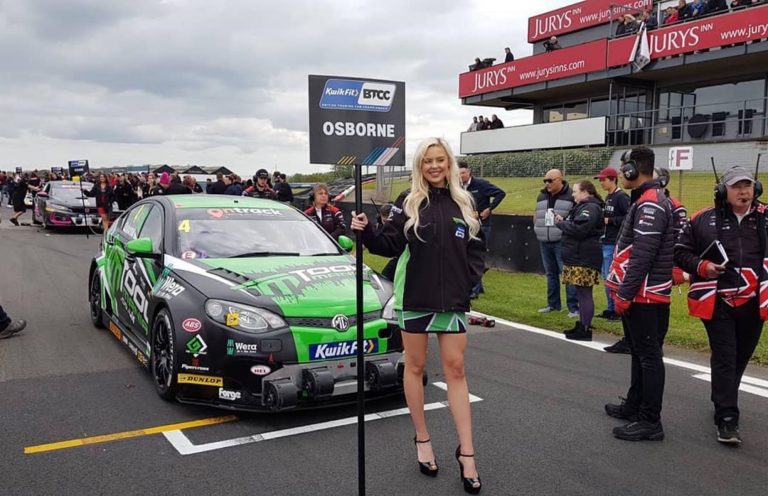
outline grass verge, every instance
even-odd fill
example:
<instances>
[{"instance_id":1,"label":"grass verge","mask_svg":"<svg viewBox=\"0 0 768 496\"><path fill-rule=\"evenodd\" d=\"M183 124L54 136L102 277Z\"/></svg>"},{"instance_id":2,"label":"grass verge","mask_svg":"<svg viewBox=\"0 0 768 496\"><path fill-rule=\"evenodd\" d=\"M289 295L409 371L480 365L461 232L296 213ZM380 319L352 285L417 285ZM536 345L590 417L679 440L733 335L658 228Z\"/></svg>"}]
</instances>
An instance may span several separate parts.
<instances>
[{"instance_id":1,"label":"grass verge","mask_svg":"<svg viewBox=\"0 0 768 496\"><path fill-rule=\"evenodd\" d=\"M511 321L556 331L561 331L573 327L574 320L567 317L567 312L554 312L540 315L536 310L546 305L546 279L544 275L489 270L483 280L486 292L478 299L473 301L472 309ZM675 287L673 293L670 316L670 328L665 342L696 350L709 351L708 339L703 325L699 319L687 316L686 287ZM593 325L597 331L610 333L619 336L623 335L621 323L594 318ZM751 361L768 366L768 334L764 334ZM593 289L597 315L607 308L603 285ZM375 270L382 270L387 259L366 253L364 262ZM565 305L565 295L563 289L561 297Z\"/></svg>"}]
</instances>

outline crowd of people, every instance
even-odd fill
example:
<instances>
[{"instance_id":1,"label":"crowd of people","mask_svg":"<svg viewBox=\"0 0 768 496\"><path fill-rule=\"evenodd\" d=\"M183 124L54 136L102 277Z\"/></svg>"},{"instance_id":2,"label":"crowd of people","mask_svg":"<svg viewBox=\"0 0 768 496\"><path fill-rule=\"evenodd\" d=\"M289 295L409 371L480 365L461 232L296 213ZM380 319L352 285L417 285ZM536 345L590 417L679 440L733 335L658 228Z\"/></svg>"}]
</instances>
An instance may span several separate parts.
<instances>
[{"instance_id":1,"label":"crowd of people","mask_svg":"<svg viewBox=\"0 0 768 496\"><path fill-rule=\"evenodd\" d=\"M732 0L730 3L726 0L678 0L678 6L669 6L663 9L658 18L651 9L634 14L626 13L618 22L615 34L618 37L636 33L644 23L648 30L656 29L660 25L668 25L698 19L704 16L728 12L739 9L755 6L766 3L766 0Z\"/></svg>"},{"instance_id":2,"label":"crowd of people","mask_svg":"<svg viewBox=\"0 0 768 496\"><path fill-rule=\"evenodd\" d=\"M504 128L504 124L502 120L498 118L497 114L493 114L490 118L480 115L473 117L473 121L468 128L466 132L471 132L487 130Z\"/></svg>"}]
</instances>

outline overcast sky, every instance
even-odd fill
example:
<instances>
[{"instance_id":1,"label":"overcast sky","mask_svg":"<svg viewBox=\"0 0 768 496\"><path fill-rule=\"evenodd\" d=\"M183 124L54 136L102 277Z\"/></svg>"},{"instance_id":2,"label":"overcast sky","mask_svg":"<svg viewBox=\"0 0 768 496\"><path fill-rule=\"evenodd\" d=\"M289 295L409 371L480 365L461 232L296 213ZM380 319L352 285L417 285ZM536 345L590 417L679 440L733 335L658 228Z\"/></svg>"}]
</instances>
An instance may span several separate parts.
<instances>
[{"instance_id":1,"label":"overcast sky","mask_svg":"<svg viewBox=\"0 0 768 496\"><path fill-rule=\"evenodd\" d=\"M487 0L470 1L404 0L375 1L149 0L0 0L0 169L61 166L71 159L88 158L93 167L151 163L225 165L246 176L263 167L291 173L324 170L322 166L308 164L307 74L369 77L406 81L408 156L421 138L433 135L446 137L458 154L459 134L482 109L462 106L457 96L458 77L477 56L503 58L503 47L510 46L517 57L531 55L526 35L527 17L576 2L567 0L505 1ZM529 112L500 112L506 125L530 122Z\"/></svg>"}]
</instances>

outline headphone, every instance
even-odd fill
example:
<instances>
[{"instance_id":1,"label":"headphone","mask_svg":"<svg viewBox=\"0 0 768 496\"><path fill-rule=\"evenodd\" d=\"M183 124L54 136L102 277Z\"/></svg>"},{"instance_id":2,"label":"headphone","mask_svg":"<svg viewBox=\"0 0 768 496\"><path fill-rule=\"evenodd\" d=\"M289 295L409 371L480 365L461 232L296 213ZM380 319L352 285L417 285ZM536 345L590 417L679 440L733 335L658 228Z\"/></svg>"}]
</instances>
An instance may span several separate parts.
<instances>
[{"instance_id":1,"label":"headphone","mask_svg":"<svg viewBox=\"0 0 768 496\"><path fill-rule=\"evenodd\" d=\"M714 190L714 198L716 205L724 205L726 201L727 197L727 187L723 182L723 178L721 177L719 182L715 185ZM757 200L761 196L763 192L763 186L761 182L756 178L754 180L754 192L753 201Z\"/></svg>"},{"instance_id":2,"label":"headphone","mask_svg":"<svg viewBox=\"0 0 768 496\"><path fill-rule=\"evenodd\" d=\"M635 161L631 159L631 150L627 150L622 154L621 159L622 164L620 168L620 171L625 179L629 181L633 181L639 177L639 171L637 165Z\"/></svg>"}]
</instances>

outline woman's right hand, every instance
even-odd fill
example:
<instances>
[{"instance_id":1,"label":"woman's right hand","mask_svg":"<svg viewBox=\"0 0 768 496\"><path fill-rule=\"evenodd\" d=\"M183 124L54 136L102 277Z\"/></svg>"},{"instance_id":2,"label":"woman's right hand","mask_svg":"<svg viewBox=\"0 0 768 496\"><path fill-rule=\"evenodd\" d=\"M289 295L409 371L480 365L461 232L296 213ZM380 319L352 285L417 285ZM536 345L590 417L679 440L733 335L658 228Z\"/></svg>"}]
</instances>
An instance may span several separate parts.
<instances>
[{"instance_id":1,"label":"woman's right hand","mask_svg":"<svg viewBox=\"0 0 768 496\"><path fill-rule=\"evenodd\" d=\"M363 231L368 224L368 220L365 213L356 214L353 210L352 214L351 229L355 231Z\"/></svg>"}]
</instances>

